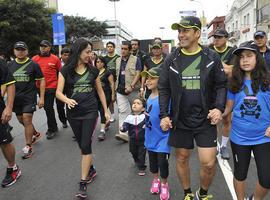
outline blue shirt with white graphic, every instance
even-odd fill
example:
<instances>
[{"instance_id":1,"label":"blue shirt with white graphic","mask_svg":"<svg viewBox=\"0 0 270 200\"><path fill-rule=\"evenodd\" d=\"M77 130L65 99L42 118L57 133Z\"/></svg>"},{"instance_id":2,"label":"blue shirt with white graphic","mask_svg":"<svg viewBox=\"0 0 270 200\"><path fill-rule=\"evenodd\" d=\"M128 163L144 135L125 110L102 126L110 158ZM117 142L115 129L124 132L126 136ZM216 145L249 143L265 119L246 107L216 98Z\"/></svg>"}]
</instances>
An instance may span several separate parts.
<instances>
[{"instance_id":1,"label":"blue shirt with white graphic","mask_svg":"<svg viewBox=\"0 0 270 200\"><path fill-rule=\"evenodd\" d=\"M165 132L161 130L160 124L160 120L159 116L160 112L159 103L159 99L157 95L155 98L151 98L151 96L150 96L147 101L145 117L145 127L146 125L145 132L145 146L147 150L155 152L168 153L170 153L170 146L168 145L169 131Z\"/></svg>"},{"instance_id":2,"label":"blue shirt with white graphic","mask_svg":"<svg viewBox=\"0 0 270 200\"><path fill-rule=\"evenodd\" d=\"M254 94L251 85L251 80L245 80L243 88L240 92L234 94L228 90L227 99L234 101L233 112L232 125L230 137L231 141L237 144L242 145L255 145L270 142L270 138L265 136L266 129L270 126L270 91L262 92L261 90L256 94Z\"/></svg>"}]
</instances>

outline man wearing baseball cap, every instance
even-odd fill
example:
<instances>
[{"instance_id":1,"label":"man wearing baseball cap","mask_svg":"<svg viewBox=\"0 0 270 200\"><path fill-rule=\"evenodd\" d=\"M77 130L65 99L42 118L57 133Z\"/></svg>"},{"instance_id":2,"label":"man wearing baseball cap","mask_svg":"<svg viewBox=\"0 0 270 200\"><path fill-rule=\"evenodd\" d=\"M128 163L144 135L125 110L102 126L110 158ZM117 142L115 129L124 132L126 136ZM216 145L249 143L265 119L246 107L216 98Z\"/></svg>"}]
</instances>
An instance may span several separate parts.
<instances>
[{"instance_id":1,"label":"man wearing baseball cap","mask_svg":"<svg viewBox=\"0 0 270 200\"><path fill-rule=\"evenodd\" d=\"M207 47L203 47L198 43L201 33L201 23L198 17L191 16L186 16L178 23L172 24L171 28L178 31L179 47L166 58L162 66L162 70L159 82L159 96L161 127L164 132L171 128L168 144L176 149L177 170L179 178L182 184L185 196L184 199L194 199L207 200L213 197L207 194L215 173L217 137L217 130L216 125L221 121L223 112L225 108L226 94L226 78L221 60L218 55ZM193 194L190 185L190 179L189 160L191 151L194 147L194 139L198 148L198 153L200 164L200 188ZM169 114L169 104L171 100L171 111Z\"/></svg>"},{"instance_id":2,"label":"man wearing baseball cap","mask_svg":"<svg viewBox=\"0 0 270 200\"><path fill-rule=\"evenodd\" d=\"M19 122L24 126L25 138L26 146L22 149L23 153L22 158L26 159L30 158L33 154L33 149L32 144L36 142L36 140L40 138L41 134L35 130L34 126L32 122L34 113L36 110L36 104L41 109L44 105L45 81L39 65L31 60L28 56L28 48L25 42L21 41L15 43L14 48L14 54L16 58L15 60L11 61L8 65L9 70L13 76L16 81L15 84L15 96L13 110L15 113ZM37 94L36 81L40 81L40 98L37 104Z\"/></svg>"},{"instance_id":3,"label":"man wearing baseball cap","mask_svg":"<svg viewBox=\"0 0 270 200\"><path fill-rule=\"evenodd\" d=\"M151 56L150 56L145 60L144 67L144 71L150 70L152 68L161 66L165 58L162 53L162 42L160 41L155 41L155 39L151 45ZM144 77L143 76L141 80L141 84L140 93L141 97L144 97L144 91L146 90L145 96L146 100L148 98L150 94L150 90L149 90L146 88L145 87L146 78Z\"/></svg>"},{"instance_id":4,"label":"man wearing baseball cap","mask_svg":"<svg viewBox=\"0 0 270 200\"><path fill-rule=\"evenodd\" d=\"M213 45L209 47L214 50L219 55L223 65L225 74L229 77L231 76L232 72L233 64L233 60L234 56L232 52L237 48L233 47L232 47L227 44L229 34L228 33L225 29L219 28L214 32L213 36L214 40L213 41ZM223 119L222 124L218 124L218 131L221 136L222 134L220 149L219 147L219 152L222 159L224 159L229 160L230 158L229 150L227 146L228 141L229 139L229 135L231 127L231 114L230 114Z\"/></svg>"},{"instance_id":5,"label":"man wearing baseball cap","mask_svg":"<svg viewBox=\"0 0 270 200\"><path fill-rule=\"evenodd\" d=\"M267 46L267 43L268 39L266 33L263 31L259 30L254 33L254 40L256 44L259 48L259 51L262 55L266 62L268 69L269 71L270 69L270 50Z\"/></svg>"},{"instance_id":6,"label":"man wearing baseball cap","mask_svg":"<svg viewBox=\"0 0 270 200\"><path fill-rule=\"evenodd\" d=\"M47 119L47 124L48 128L46 133L47 137L47 139L53 139L55 135L58 130L54 109L54 102L57 84L58 78L58 73L61 67L61 62L59 58L51 53L51 49L52 45L48 40L42 40L40 43L40 54L33 57L33 61L37 62L40 66L45 79L46 84L45 97L45 101L44 108L46 113ZM64 127L66 122L62 122ZM39 87L39 84L36 85Z\"/></svg>"}]
</instances>

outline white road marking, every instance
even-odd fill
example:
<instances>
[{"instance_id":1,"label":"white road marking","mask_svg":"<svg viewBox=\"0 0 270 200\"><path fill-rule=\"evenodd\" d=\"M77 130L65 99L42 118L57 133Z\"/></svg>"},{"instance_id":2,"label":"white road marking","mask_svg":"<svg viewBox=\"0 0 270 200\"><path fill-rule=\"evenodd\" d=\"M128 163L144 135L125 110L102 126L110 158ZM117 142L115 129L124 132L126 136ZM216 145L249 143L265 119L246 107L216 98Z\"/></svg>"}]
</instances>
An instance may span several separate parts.
<instances>
[{"instance_id":1,"label":"white road marking","mask_svg":"<svg viewBox=\"0 0 270 200\"><path fill-rule=\"evenodd\" d=\"M225 179L226 182L231 193L233 200L237 200L237 197L234 189L233 182L233 175L232 170L227 160L222 159L220 156L220 154L218 154L217 157L218 162ZM218 141L218 150L220 146L219 142Z\"/></svg>"}]
</instances>

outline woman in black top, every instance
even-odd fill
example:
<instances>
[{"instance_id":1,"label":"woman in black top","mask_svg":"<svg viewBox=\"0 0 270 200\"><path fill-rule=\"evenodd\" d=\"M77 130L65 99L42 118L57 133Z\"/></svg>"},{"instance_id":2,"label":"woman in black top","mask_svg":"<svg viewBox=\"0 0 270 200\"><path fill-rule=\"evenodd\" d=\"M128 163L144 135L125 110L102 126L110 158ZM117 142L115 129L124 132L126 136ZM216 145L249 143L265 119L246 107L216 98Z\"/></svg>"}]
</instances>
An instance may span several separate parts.
<instances>
[{"instance_id":1,"label":"woman in black top","mask_svg":"<svg viewBox=\"0 0 270 200\"><path fill-rule=\"evenodd\" d=\"M90 54L92 50L89 42L84 39L78 39L71 48L70 57L65 67L61 69L59 74L58 85L56 94L57 98L67 104L67 117L81 150L82 158L82 172L79 190L76 196L80 198L87 198L86 185L89 181L89 173L92 162L92 149L91 145L92 141L91 138L96 125L98 114L98 103L96 93L97 92L105 112L106 121L109 121L109 115L107 109L106 99L102 88L99 76L99 71L94 67L89 66ZM63 93L64 87L66 96Z\"/></svg>"},{"instance_id":2,"label":"woman in black top","mask_svg":"<svg viewBox=\"0 0 270 200\"><path fill-rule=\"evenodd\" d=\"M95 62L95 65L99 71L99 75L102 87L105 94L107 106L109 106L111 102L114 102L115 100L115 92L114 79L112 74L110 70L108 70L106 65L105 58L100 56L100 57L97 58ZM104 110L100 101L99 99L98 104L98 109L100 113L101 119L101 126L100 133L98 137L99 141L103 141L105 138L105 129L106 131L105 124L106 120Z\"/></svg>"}]
</instances>

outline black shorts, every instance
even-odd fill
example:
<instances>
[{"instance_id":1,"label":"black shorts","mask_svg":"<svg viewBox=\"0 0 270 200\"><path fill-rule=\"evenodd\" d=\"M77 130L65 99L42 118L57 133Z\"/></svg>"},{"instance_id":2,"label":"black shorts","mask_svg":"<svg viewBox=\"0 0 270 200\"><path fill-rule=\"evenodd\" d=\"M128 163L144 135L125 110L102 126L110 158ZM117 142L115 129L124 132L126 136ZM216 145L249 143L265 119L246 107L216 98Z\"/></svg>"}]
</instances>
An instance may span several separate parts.
<instances>
[{"instance_id":1,"label":"black shorts","mask_svg":"<svg viewBox=\"0 0 270 200\"><path fill-rule=\"evenodd\" d=\"M27 103L25 102L21 102L23 103L18 103L14 104L13 108L13 112L15 112L17 116L20 115L22 115L24 113L34 113L35 110L36 112L36 102Z\"/></svg>"},{"instance_id":2,"label":"black shorts","mask_svg":"<svg viewBox=\"0 0 270 200\"><path fill-rule=\"evenodd\" d=\"M10 132L9 125L7 124L2 124L0 121L0 145L8 144L12 142L13 138Z\"/></svg>"},{"instance_id":3,"label":"black shorts","mask_svg":"<svg viewBox=\"0 0 270 200\"><path fill-rule=\"evenodd\" d=\"M216 126L211 126L211 125L198 130L189 130L176 128L176 130L170 132L168 144L176 148L193 149L194 147L194 140L195 140L198 147L202 147L206 148L215 147L217 146L217 130Z\"/></svg>"}]
</instances>

